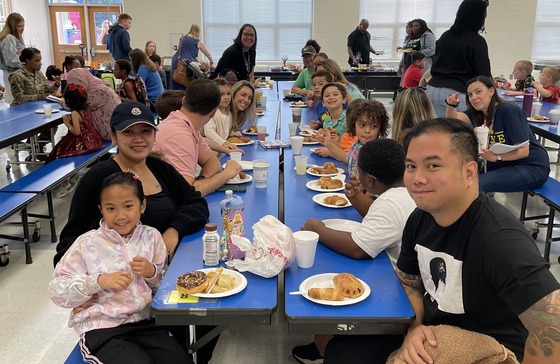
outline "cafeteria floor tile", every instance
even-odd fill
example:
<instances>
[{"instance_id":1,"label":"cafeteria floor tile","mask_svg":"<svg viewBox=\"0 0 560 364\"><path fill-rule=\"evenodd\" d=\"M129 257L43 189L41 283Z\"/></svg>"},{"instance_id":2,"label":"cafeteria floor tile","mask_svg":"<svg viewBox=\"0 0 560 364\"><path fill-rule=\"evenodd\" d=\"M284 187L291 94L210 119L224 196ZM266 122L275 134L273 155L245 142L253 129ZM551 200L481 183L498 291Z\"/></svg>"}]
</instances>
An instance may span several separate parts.
<instances>
[{"instance_id":1,"label":"cafeteria floor tile","mask_svg":"<svg viewBox=\"0 0 560 364\"><path fill-rule=\"evenodd\" d=\"M42 223L41 241L32 244L33 265L26 265L23 244L12 241L0 241L9 244L11 254L9 266L0 268L0 291L3 296L0 300L3 328L0 332L0 358L4 363L54 364L62 363L75 345L78 338L74 331L67 327L69 311L56 306L50 301L46 288L52 273L52 260L56 244L51 244L48 223ZM299 334L288 334L287 324L283 314L283 300L279 300L278 310L273 316L272 325L263 327L249 326L234 326L223 332L215 350L212 364L260 363L279 364L292 364L297 362L291 356L291 350L293 346L310 343L311 335ZM71 194L63 198L54 198L57 229L59 233L66 222L68 209L72 196ZM514 215L518 216L521 203L521 193L512 193L506 194L496 193L495 199L506 206ZM0 173L0 188L29 172L27 166L14 166L10 174L6 175L3 169ZM553 244L551 252L551 272L560 280L560 265L557 260L560 253L560 244ZM530 213L544 213L548 210L542 201L534 198L529 200L528 208ZM46 212L46 200L41 196L31 206L31 211ZM14 159L12 148L7 148L0 151L0 166L5 167L6 158ZM20 229L4 223L0 227L0 233L19 233ZM544 229L541 229L536 242L540 250L544 250ZM556 164L552 164L551 176L560 178L560 170ZM389 99L382 100L388 109L393 109ZM59 128L58 137L65 133L64 128ZM535 224L529 221L526 226L531 229ZM551 160L556 160L556 155L551 152ZM17 216L8 221L18 221ZM556 229L556 234L560 236L560 229Z\"/></svg>"}]
</instances>

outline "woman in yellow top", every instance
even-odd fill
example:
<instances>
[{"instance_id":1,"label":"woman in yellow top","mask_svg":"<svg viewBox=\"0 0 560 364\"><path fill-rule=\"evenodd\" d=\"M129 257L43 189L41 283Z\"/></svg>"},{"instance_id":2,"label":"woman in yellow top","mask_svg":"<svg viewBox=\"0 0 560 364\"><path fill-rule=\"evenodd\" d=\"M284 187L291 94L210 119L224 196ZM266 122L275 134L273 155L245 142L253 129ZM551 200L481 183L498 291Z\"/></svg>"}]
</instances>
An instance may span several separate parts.
<instances>
[{"instance_id":1,"label":"woman in yellow top","mask_svg":"<svg viewBox=\"0 0 560 364\"><path fill-rule=\"evenodd\" d=\"M13 97L12 106L26 102L46 99L49 94L56 94L60 85L59 80L50 86L44 74L40 71L42 64L42 59L41 52L35 48L24 48L19 58L22 63L22 67L11 75L10 74L9 80Z\"/></svg>"}]
</instances>

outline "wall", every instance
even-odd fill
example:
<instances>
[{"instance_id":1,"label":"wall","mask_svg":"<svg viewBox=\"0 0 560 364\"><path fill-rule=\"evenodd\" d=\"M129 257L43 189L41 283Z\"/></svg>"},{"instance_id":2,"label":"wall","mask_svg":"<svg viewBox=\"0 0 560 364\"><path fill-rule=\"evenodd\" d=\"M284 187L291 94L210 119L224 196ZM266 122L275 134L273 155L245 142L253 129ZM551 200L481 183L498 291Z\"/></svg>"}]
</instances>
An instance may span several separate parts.
<instances>
[{"instance_id":1,"label":"wall","mask_svg":"<svg viewBox=\"0 0 560 364\"><path fill-rule=\"evenodd\" d=\"M530 59L532 44L536 6L536 1L516 0L493 0L490 5L486 26L486 33L482 35L488 40L493 74L509 76L516 60L523 59ZM201 25L202 11L200 0L161 0L157 2L150 0L125 0L124 8L133 18L131 33L132 47L144 48L146 40L154 40L158 46L158 53L163 56L170 55L175 51L170 48L174 45L170 40L172 34L185 33L193 22ZM359 0L314 0L313 37L321 44L324 50L341 65L345 66L347 61L346 44L347 35L357 26L359 19ZM49 33L44 31L48 28L45 0L12 0L12 10L22 13L26 20L26 30L24 34L27 44L35 38L37 48L42 50L46 65L52 62Z\"/></svg>"}]
</instances>

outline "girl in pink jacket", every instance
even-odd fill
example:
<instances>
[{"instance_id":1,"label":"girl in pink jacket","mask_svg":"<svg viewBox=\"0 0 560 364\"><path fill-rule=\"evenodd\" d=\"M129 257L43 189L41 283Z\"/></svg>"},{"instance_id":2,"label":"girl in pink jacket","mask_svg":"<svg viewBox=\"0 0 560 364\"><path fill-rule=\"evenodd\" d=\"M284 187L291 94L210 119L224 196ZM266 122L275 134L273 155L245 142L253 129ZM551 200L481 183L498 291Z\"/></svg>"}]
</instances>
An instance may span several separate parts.
<instances>
[{"instance_id":1,"label":"girl in pink jacket","mask_svg":"<svg viewBox=\"0 0 560 364\"><path fill-rule=\"evenodd\" d=\"M73 308L68 324L80 335L80 348L85 361L95 363L192 363L191 358L166 329L156 326L150 312L150 304L153 296L162 280L167 254L162 236L156 229L141 224L139 219L147 206L141 183L137 176L131 173L116 172L103 181L100 196L100 208L103 218L98 229L90 231L80 236L56 266L49 288L52 301L62 307Z\"/></svg>"}]
</instances>

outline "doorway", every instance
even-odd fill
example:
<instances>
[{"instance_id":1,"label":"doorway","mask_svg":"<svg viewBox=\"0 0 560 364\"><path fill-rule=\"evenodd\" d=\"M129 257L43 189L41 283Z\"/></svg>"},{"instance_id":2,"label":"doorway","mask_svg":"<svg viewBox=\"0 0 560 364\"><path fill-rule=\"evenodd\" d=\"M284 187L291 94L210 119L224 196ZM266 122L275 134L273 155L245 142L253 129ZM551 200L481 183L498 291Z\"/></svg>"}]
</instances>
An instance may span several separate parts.
<instances>
[{"instance_id":1,"label":"doorway","mask_svg":"<svg viewBox=\"0 0 560 364\"><path fill-rule=\"evenodd\" d=\"M57 6L49 6L49 10L53 48L53 52L55 63L58 67L61 67L65 57L69 55L82 56L87 64L97 69L100 64L111 60L107 46L108 30L110 26L116 23L121 10L118 6L109 7L91 6Z\"/></svg>"}]
</instances>

